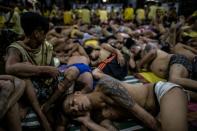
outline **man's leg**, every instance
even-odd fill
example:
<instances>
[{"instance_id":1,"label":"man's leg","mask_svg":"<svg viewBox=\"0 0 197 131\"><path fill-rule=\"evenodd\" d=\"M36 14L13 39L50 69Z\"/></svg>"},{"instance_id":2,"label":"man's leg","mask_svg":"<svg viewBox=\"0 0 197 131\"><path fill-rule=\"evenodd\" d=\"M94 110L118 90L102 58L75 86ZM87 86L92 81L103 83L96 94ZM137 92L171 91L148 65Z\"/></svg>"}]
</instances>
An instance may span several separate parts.
<instances>
[{"instance_id":1,"label":"man's leg","mask_svg":"<svg viewBox=\"0 0 197 131\"><path fill-rule=\"evenodd\" d=\"M191 90L196 92L197 90L197 81L187 78L189 75L188 71L187 70L183 65L177 64L173 64L170 68L169 77L169 81L171 81L172 82L180 85L187 90Z\"/></svg>"},{"instance_id":2,"label":"man's leg","mask_svg":"<svg viewBox=\"0 0 197 131\"><path fill-rule=\"evenodd\" d=\"M78 69L74 67L71 67L67 69L64 73L64 80L60 82L59 81L58 87L47 102L42 106L42 110L43 109L46 114L50 108L50 106L56 102L62 95L63 93L69 89L78 77L79 71Z\"/></svg>"},{"instance_id":3,"label":"man's leg","mask_svg":"<svg viewBox=\"0 0 197 131\"><path fill-rule=\"evenodd\" d=\"M32 80L25 80L26 84L25 94L30 103L30 105L31 105L38 116L40 120L41 124L46 131L51 131L51 128L48 121L46 117L42 111L40 107L40 105L37 99L36 93L34 89L34 87L31 81Z\"/></svg>"},{"instance_id":4,"label":"man's leg","mask_svg":"<svg viewBox=\"0 0 197 131\"><path fill-rule=\"evenodd\" d=\"M21 122L19 114L19 109L18 104L15 104L14 106L10 108L5 116L6 122L7 127L9 131L22 131Z\"/></svg>"},{"instance_id":5,"label":"man's leg","mask_svg":"<svg viewBox=\"0 0 197 131\"><path fill-rule=\"evenodd\" d=\"M93 77L91 73L87 72L81 75L80 76L78 79L78 81L80 81L86 84L85 85L85 86L82 90L83 93L87 93L92 91L93 89Z\"/></svg>"},{"instance_id":6,"label":"man's leg","mask_svg":"<svg viewBox=\"0 0 197 131\"><path fill-rule=\"evenodd\" d=\"M161 100L160 107L160 113L162 129L164 131L186 131L188 130L187 123L187 100L186 96L182 90L178 88L173 88L164 95Z\"/></svg>"}]
</instances>

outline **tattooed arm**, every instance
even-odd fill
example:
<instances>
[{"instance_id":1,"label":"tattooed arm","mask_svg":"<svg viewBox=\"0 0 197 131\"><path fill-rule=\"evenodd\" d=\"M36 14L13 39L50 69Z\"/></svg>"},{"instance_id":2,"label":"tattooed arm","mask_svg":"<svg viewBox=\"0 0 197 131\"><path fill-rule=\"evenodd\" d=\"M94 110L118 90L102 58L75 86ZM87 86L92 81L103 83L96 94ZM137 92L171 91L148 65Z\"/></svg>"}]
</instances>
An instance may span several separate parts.
<instances>
[{"instance_id":1,"label":"tattooed arm","mask_svg":"<svg viewBox=\"0 0 197 131\"><path fill-rule=\"evenodd\" d=\"M117 105L125 110L125 108L128 112L128 113L133 115L143 122L145 124L150 128L154 130L158 130L160 128L158 123L156 119L149 113L134 101L134 100L127 90L121 83L121 82L111 77L106 75L105 77L101 78L98 84L98 90L102 91L106 96L110 97L113 101L114 102L110 102L106 101L106 103L110 104L114 104Z\"/></svg>"}]
</instances>

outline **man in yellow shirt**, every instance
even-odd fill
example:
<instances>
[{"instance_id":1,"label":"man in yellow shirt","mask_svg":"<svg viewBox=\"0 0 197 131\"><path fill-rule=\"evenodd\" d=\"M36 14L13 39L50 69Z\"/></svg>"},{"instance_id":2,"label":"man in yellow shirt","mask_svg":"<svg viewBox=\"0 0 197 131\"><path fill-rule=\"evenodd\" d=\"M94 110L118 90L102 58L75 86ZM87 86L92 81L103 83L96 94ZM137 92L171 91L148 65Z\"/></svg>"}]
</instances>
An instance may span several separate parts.
<instances>
[{"instance_id":1,"label":"man in yellow shirt","mask_svg":"<svg viewBox=\"0 0 197 131\"><path fill-rule=\"evenodd\" d=\"M148 19L151 20L155 19L156 15L156 11L158 7L159 6L153 5L152 4L149 8Z\"/></svg>"},{"instance_id":2,"label":"man in yellow shirt","mask_svg":"<svg viewBox=\"0 0 197 131\"><path fill-rule=\"evenodd\" d=\"M0 28L3 28L6 21L5 16L2 14L4 13L0 14Z\"/></svg>"},{"instance_id":3,"label":"man in yellow shirt","mask_svg":"<svg viewBox=\"0 0 197 131\"><path fill-rule=\"evenodd\" d=\"M85 7L81 10L81 20L82 24L90 24L91 20L90 22L90 18L91 16L90 11L87 6Z\"/></svg>"},{"instance_id":4,"label":"man in yellow shirt","mask_svg":"<svg viewBox=\"0 0 197 131\"><path fill-rule=\"evenodd\" d=\"M142 8L138 8L136 11L136 21L139 23L137 24L142 24L145 19L145 10Z\"/></svg>"},{"instance_id":5,"label":"man in yellow shirt","mask_svg":"<svg viewBox=\"0 0 197 131\"><path fill-rule=\"evenodd\" d=\"M71 10L65 10L64 15L64 24L66 25L68 25L72 24L73 20L73 14Z\"/></svg>"},{"instance_id":6,"label":"man in yellow shirt","mask_svg":"<svg viewBox=\"0 0 197 131\"><path fill-rule=\"evenodd\" d=\"M107 22L108 20L108 13L105 7L101 9L100 9L98 13L99 13L99 17L101 22Z\"/></svg>"},{"instance_id":7,"label":"man in yellow shirt","mask_svg":"<svg viewBox=\"0 0 197 131\"><path fill-rule=\"evenodd\" d=\"M134 18L134 10L131 3L130 5L129 3L129 6L125 8L123 13L123 17L125 21L132 21Z\"/></svg>"}]
</instances>

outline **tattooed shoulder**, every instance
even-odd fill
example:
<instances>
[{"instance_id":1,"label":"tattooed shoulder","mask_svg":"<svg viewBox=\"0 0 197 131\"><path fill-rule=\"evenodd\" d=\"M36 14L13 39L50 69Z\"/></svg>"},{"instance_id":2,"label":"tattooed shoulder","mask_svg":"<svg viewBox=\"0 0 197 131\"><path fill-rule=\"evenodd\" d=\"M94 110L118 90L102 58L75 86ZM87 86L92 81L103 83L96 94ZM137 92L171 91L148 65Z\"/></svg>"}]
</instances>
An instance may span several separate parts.
<instances>
[{"instance_id":1,"label":"tattooed shoulder","mask_svg":"<svg viewBox=\"0 0 197 131\"><path fill-rule=\"evenodd\" d=\"M116 104L122 106L123 108L130 109L134 104L134 102L132 98L129 94L129 93L121 83L120 81L113 78L109 76L107 76L100 79L100 81L98 83L98 88L106 95L110 97L114 100Z\"/></svg>"}]
</instances>

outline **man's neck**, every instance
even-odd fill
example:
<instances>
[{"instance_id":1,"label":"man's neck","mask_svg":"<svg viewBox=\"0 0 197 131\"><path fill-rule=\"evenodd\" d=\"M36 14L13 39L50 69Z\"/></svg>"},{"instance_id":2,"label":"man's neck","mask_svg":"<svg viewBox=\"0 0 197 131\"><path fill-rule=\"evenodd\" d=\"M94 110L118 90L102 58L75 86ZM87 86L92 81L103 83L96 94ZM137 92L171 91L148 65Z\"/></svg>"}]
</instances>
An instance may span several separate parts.
<instances>
[{"instance_id":1,"label":"man's neck","mask_svg":"<svg viewBox=\"0 0 197 131\"><path fill-rule=\"evenodd\" d=\"M27 38L26 37L24 41L23 41L25 45L31 49L37 49L42 45L38 45L35 41L30 40L32 39Z\"/></svg>"}]
</instances>

